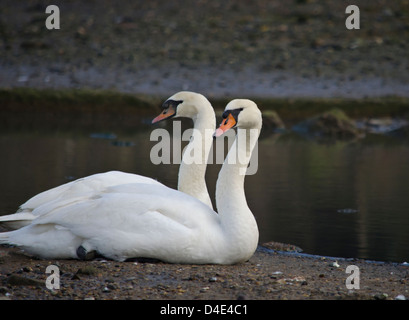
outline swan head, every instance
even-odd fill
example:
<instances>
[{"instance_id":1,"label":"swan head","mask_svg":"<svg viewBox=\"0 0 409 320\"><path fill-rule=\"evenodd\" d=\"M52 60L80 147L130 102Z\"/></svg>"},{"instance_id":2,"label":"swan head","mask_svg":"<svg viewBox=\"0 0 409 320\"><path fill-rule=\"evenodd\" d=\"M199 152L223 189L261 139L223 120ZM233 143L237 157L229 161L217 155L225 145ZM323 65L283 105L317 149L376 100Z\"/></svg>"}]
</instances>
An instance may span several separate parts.
<instances>
[{"instance_id":1,"label":"swan head","mask_svg":"<svg viewBox=\"0 0 409 320\"><path fill-rule=\"evenodd\" d=\"M168 119L175 117L185 117L195 119L198 115L201 109L208 108L212 109L209 101L202 95L198 93L187 91L181 91L168 98L162 105L163 112L151 121L152 123L156 123L163 120Z\"/></svg>"},{"instance_id":2,"label":"swan head","mask_svg":"<svg viewBox=\"0 0 409 320\"><path fill-rule=\"evenodd\" d=\"M213 135L215 138L220 136L230 129L235 127L245 129L261 129L262 117L261 113L257 106L253 101L246 99L234 99L228 103L224 110L222 122Z\"/></svg>"}]
</instances>

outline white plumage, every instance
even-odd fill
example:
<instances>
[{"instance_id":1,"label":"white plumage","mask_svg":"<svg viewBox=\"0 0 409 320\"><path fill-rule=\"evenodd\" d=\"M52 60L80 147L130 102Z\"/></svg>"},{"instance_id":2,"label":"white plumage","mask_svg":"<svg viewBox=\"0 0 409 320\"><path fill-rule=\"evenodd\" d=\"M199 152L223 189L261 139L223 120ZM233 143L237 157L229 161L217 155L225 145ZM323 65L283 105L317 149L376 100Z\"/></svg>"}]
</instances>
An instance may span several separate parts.
<instances>
[{"instance_id":1,"label":"white plumage","mask_svg":"<svg viewBox=\"0 0 409 320\"><path fill-rule=\"evenodd\" d=\"M57 199L46 202L34 209L32 213L36 218L28 225L17 230L0 234L0 243L16 244L28 252L43 258L77 258L77 250L80 246L88 252L94 250L108 258L121 261L137 257L154 258L164 261L176 263L205 263L230 264L244 261L250 258L258 244L258 228L254 217L247 205L243 189L244 175L240 175L240 170L246 168L256 141L248 143L238 143L238 135L231 148L243 149L247 155L247 161L225 161L219 175L216 190L216 199L219 215L201 201L187 194L147 180L139 182L106 187L98 192L83 190L74 197L66 198L62 201ZM235 121L239 129L261 129L261 114L254 102L247 100L234 100L226 106L226 113L235 111L236 116Z\"/></svg>"},{"instance_id":2,"label":"white plumage","mask_svg":"<svg viewBox=\"0 0 409 320\"><path fill-rule=\"evenodd\" d=\"M209 101L203 95L196 93L183 91L177 93L169 98L164 104L164 112L170 113L170 106L166 103L170 101L182 101L171 116L192 118L194 124L193 137L199 137L191 140L186 148L187 153L196 148L198 143L205 147L205 148L198 163L188 164L183 157L179 170L178 189L197 198L212 207L212 204L207 189L205 179L206 167L212 139L212 137L204 134L206 130L215 131L215 118L214 111ZM19 211L15 214L0 216L0 224L9 229L17 229L27 225L34 219L44 212L44 210L35 210L48 202L62 203L71 202L85 194L92 194L97 195L108 187L134 183L141 183L161 185L161 183L151 178L135 174L126 173L118 171L111 171L109 172L96 174L70 182L43 192L33 197L19 207ZM162 120L170 117L165 115Z\"/></svg>"}]
</instances>

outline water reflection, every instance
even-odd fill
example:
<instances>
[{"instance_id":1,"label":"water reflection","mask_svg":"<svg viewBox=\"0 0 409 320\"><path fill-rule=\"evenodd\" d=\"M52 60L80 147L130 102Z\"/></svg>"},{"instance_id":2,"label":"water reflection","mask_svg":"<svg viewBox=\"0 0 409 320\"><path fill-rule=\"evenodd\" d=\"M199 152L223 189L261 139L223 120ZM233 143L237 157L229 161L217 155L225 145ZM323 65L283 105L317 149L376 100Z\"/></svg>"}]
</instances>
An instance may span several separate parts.
<instances>
[{"instance_id":1,"label":"water reflection","mask_svg":"<svg viewBox=\"0 0 409 320\"><path fill-rule=\"evenodd\" d=\"M409 144L396 139L372 136L353 142L319 143L290 134L270 135L259 142L259 163L257 175L247 176L245 184L247 200L257 219L260 231L260 242L273 241L295 244L308 253L334 256L363 258L377 260L388 260L400 262L409 260ZM134 134L114 132L112 137L93 136L88 132L54 132L26 133L9 131L0 133L0 167L2 180L0 187L2 198L0 202L0 215L14 212L19 205L35 194L68 181L95 173L116 170L141 174L154 178L172 187L176 187L178 165L153 165L148 157L154 142L149 141L150 130L140 131ZM215 183L220 165L211 165L207 170L209 191L213 196ZM119 140L126 143L111 143Z\"/></svg>"}]
</instances>

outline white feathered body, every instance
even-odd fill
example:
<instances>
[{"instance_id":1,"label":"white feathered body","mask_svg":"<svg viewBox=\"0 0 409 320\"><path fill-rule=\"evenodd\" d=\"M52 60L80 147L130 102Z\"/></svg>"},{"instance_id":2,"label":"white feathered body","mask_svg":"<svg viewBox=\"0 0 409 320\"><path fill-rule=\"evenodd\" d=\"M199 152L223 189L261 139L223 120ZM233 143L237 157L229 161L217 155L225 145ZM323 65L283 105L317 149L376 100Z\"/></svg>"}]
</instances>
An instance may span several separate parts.
<instances>
[{"instance_id":1,"label":"white feathered body","mask_svg":"<svg viewBox=\"0 0 409 320\"><path fill-rule=\"evenodd\" d=\"M214 263L230 264L246 260L252 255L240 253L248 249L230 247L221 227L217 213L195 198L162 185L138 183L110 187L96 195L94 190L69 199L49 201L38 207L31 213L37 217L29 225L14 231L0 234L0 242L17 245L29 253L44 258L77 258L76 250L80 246L103 253L105 257L120 261L136 257L155 258L163 261L177 263Z\"/></svg>"},{"instance_id":2,"label":"white feathered body","mask_svg":"<svg viewBox=\"0 0 409 320\"><path fill-rule=\"evenodd\" d=\"M48 202L59 202L63 203L66 201L72 202L72 200L85 194L97 194L109 187L114 186L133 183L144 183L149 184L162 185L161 183L151 178L135 174L126 173L119 171L108 171L110 172L94 174L53 188L40 193L30 199L20 206L18 212L13 214L0 216L0 224L9 229L17 229L30 224L33 219L34 219L45 212L42 210L35 210Z\"/></svg>"}]
</instances>

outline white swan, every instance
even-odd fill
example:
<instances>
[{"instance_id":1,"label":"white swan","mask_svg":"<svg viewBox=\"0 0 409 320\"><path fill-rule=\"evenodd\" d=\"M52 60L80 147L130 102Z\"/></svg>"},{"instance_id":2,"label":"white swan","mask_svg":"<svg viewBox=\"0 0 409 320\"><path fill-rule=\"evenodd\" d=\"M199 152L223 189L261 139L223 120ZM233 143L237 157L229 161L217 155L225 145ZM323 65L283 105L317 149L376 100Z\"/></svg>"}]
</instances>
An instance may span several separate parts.
<instances>
[{"instance_id":1,"label":"white swan","mask_svg":"<svg viewBox=\"0 0 409 320\"><path fill-rule=\"evenodd\" d=\"M36 209L41 211L37 218L29 225L14 231L0 233L0 243L18 245L24 250L39 257L51 259L78 258L77 252L95 250L105 257L120 261L137 257L153 258L172 263L219 264L232 264L248 260L256 249L258 241L258 228L254 217L247 204L244 192L244 175L241 171L246 169L257 138L242 144L243 135L237 134L219 174L216 190L216 201L219 211L219 215L202 202L182 192L160 185L137 183L109 187L104 191L95 196L83 197L65 204L51 201ZM222 124L215 133L217 137L230 128L235 126L247 133L250 129L256 129L258 137L262 122L261 113L254 102L240 99L231 101L226 107Z\"/></svg>"},{"instance_id":2,"label":"white swan","mask_svg":"<svg viewBox=\"0 0 409 320\"><path fill-rule=\"evenodd\" d=\"M183 117L192 118L194 125L192 139L186 147L185 152L180 165L178 179L178 189L202 201L210 207L213 207L206 187L205 176L207 162L211 147L212 140L212 136L204 134L207 129L212 132L215 130L216 122L214 111L210 103L203 95L192 92L183 91L175 94L166 100L162 106L163 112L151 122L154 123L173 117ZM144 176L116 171L96 174L70 182L43 192L33 197L19 207L19 211L13 214L0 216L0 224L9 229L17 229L29 224L44 210L36 210L50 202L59 203L70 203L81 200L84 196L88 196L92 194L96 196L110 186L117 186L132 183L145 183L149 184L160 185L158 181ZM198 143L203 147L200 160L193 163L186 163L185 156L195 149Z\"/></svg>"},{"instance_id":3,"label":"white swan","mask_svg":"<svg viewBox=\"0 0 409 320\"><path fill-rule=\"evenodd\" d=\"M202 95L197 93L182 91L169 98L163 105L164 111L151 122L153 123L174 117L182 117L191 118L194 124L191 138L189 143L186 147L183 154L179 170L178 181L178 190L186 193L200 200L206 204L212 209L213 207L207 188L205 178L207 163L212 144L212 138L211 134L214 132L216 125L216 119L214 110L209 101ZM198 161L191 161L192 155L198 150L200 154L193 157Z\"/></svg>"}]
</instances>

